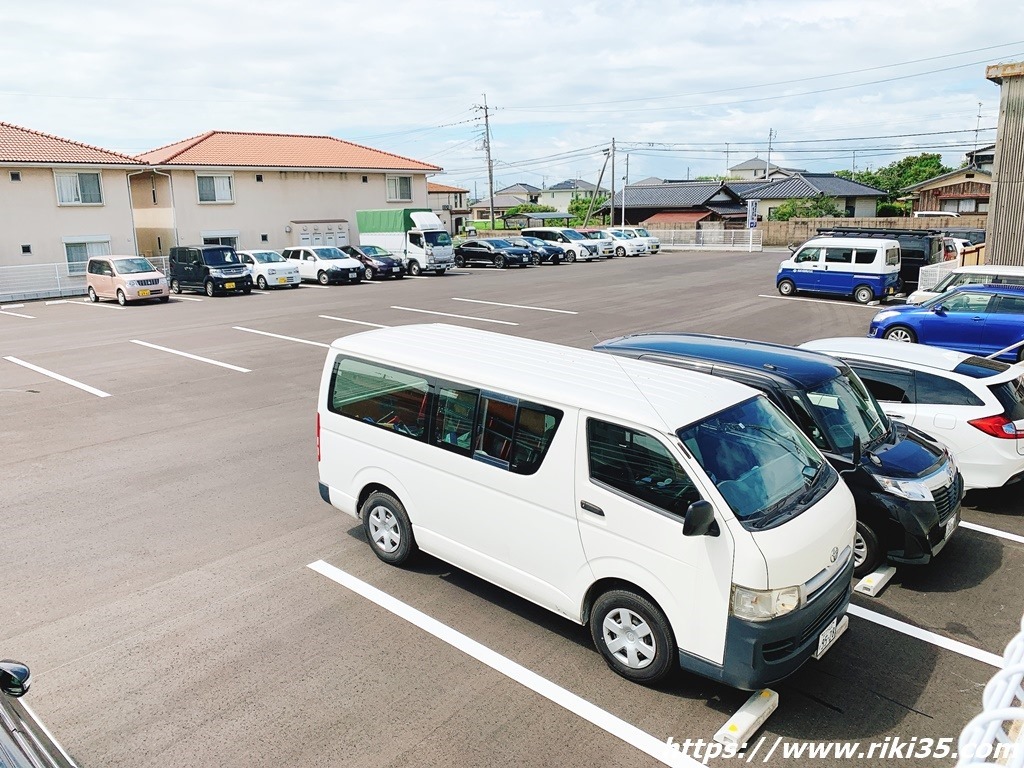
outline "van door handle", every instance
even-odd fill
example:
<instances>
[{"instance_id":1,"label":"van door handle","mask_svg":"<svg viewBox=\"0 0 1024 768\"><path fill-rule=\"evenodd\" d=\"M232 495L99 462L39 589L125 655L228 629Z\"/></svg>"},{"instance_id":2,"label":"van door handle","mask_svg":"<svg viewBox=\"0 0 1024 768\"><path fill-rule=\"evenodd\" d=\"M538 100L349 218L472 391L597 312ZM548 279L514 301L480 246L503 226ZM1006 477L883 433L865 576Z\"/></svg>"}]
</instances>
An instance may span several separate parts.
<instances>
[{"instance_id":1,"label":"van door handle","mask_svg":"<svg viewBox=\"0 0 1024 768\"><path fill-rule=\"evenodd\" d=\"M600 516L604 516L604 513L603 509L585 500L581 500L580 505L583 510L587 511Z\"/></svg>"},{"instance_id":2,"label":"van door handle","mask_svg":"<svg viewBox=\"0 0 1024 768\"><path fill-rule=\"evenodd\" d=\"M905 420L906 418L905 416L898 414L885 412L888 417L900 420Z\"/></svg>"}]
</instances>

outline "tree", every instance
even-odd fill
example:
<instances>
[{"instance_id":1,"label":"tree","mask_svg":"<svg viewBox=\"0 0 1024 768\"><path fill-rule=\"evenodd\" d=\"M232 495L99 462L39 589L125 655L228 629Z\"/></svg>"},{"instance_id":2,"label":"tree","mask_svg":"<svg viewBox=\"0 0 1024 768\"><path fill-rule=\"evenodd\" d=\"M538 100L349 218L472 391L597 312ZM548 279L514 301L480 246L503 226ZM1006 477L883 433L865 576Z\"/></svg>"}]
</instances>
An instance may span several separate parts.
<instances>
[{"instance_id":1,"label":"tree","mask_svg":"<svg viewBox=\"0 0 1024 768\"><path fill-rule=\"evenodd\" d=\"M572 199L568 206L568 212L572 218L570 224L573 226L582 226L586 216L587 212L591 207L591 198L580 196ZM598 195L593 201L592 218L608 201L608 195Z\"/></svg>"},{"instance_id":2,"label":"tree","mask_svg":"<svg viewBox=\"0 0 1024 768\"><path fill-rule=\"evenodd\" d=\"M837 175L886 191L886 199L879 202L895 202L900 195L903 188L954 170L942 164L941 154L931 153L923 153L919 155L909 156L873 171L859 171L854 173L844 170L836 171Z\"/></svg>"},{"instance_id":3,"label":"tree","mask_svg":"<svg viewBox=\"0 0 1024 768\"><path fill-rule=\"evenodd\" d=\"M844 210L839 207L836 199L821 195L813 198L792 198L786 200L772 211L769 218L778 221L787 221L793 218L811 218L844 216Z\"/></svg>"},{"instance_id":4,"label":"tree","mask_svg":"<svg viewBox=\"0 0 1024 768\"><path fill-rule=\"evenodd\" d=\"M557 209L551 206L529 203L527 203L509 208L506 215L512 215L524 213L543 212L555 212Z\"/></svg>"}]
</instances>

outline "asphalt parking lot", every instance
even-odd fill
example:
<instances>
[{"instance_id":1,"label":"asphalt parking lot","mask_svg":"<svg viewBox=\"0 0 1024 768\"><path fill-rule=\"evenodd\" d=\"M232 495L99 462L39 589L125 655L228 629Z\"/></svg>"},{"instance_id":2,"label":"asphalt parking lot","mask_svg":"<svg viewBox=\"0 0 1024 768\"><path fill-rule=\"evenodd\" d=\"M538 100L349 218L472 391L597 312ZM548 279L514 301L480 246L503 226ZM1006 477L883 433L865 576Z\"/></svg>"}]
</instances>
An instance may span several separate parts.
<instances>
[{"instance_id":1,"label":"asphalt parking lot","mask_svg":"<svg viewBox=\"0 0 1024 768\"><path fill-rule=\"evenodd\" d=\"M392 569L374 558L357 523L322 502L317 491L314 411L325 348L334 338L378 326L441 321L582 347L634 330L688 330L794 343L825 336L864 334L874 309L849 302L779 298L772 279L783 253L665 253L650 257L517 270L463 269L442 277L209 298L189 293L165 303L121 308L114 303L34 302L0 309L0 517L5 545L0 655L29 663L35 680L28 701L83 766L571 766L659 764L632 744L308 566L322 560L660 741L710 738L748 695L681 672L657 690L633 685L611 673L592 646L587 631L433 558L423 557L410 569ZM954 739L980 706L982 688L995 671L991 661L1018 630L1024 603L1024 505L1019 488L968 494L963 525L933 565L901 569L880 598L855 596L850 628L826 656L779 685L780 706L762 731L768 742ZM773 758L768 764L878 765L879 759L805 760ZM949 764L935 759L911 760L910 765Z\"/></svg>"}]
</instances>

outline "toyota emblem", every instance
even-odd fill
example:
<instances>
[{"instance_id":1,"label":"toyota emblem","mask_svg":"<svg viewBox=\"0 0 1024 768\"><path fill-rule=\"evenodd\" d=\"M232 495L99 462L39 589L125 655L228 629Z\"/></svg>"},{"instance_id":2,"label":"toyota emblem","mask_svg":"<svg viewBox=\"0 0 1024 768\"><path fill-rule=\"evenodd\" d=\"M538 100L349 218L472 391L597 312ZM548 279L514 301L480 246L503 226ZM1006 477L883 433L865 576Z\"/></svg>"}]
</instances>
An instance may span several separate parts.
<instances>
[{"instance_id":1,"label":"toyota emblem","mask_svg":"<svg viewBox=\"0 0 1024 768\"><path fill-rule=\"evenodd\" d=\"M837 559L839 551L837 547L833 547L830 553L830 562L834 563Z\"/></svg>"}]
</instances>

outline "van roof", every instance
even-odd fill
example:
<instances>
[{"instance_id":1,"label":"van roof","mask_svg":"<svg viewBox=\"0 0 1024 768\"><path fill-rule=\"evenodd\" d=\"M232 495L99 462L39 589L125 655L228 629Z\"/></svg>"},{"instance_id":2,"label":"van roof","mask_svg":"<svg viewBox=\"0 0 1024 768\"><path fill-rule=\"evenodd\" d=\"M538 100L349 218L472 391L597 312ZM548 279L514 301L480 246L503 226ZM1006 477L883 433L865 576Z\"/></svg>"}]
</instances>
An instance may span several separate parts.
<instances>
[{"instance_id":1,"label":"van roof","mask_svg":"<svg viewBox=\"0 0 1024 768\"><path fill-rule=\"evenodd\" d=\"M837 237L819 236L805 242L799 247L813 246L846 247L869 247L873 249L880 247L900 247L899 241L895 239L886 239L863 237Z\"/></svg>"},{"instance_id":2,"label":"van roof","mask_svg":"<svg viewBox=\"0 0 1024 768\"><path fill-rule=\"evenodd\" d=\"M477 386L540 401L577 407L666 431L679 428L757 395L751 387L701 374L572 347L447 324L416 324L364 331L334 340L331 350L352 353L365 358Z\"/></svg>"},{"instance_id":3,"label":"van roof","mask_svg":"<svg viewBox=\"0 0 1024 768\"><path fill-rule=\"evenodd\" d=\"M842 372L840 361L824 354L772 343L693 333L654 332L624 336L597 344L594 349L642 351L671 356L731 364L794 383L803 388L812 387L836 377Z\"/></svg>"}]
</instances>

